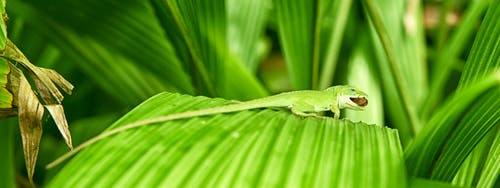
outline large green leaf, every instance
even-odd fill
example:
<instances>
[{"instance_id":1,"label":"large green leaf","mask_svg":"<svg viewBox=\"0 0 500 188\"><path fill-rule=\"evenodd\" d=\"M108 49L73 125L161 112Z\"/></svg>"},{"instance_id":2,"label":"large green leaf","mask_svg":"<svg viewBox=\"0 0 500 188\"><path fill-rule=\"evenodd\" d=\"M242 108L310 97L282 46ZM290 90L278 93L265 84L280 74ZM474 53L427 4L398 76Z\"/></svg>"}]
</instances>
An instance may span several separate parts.
<instances>
[{"instance_id":1,"label":"large green leaf","mask_svg":"<svg viewBox=\"0 0 500 188\"><path fill-rule=\"evenodd\" d=\"M229 114L195 118L165 122L124 132L101 141L83 151L68 163L50 183L49 187L64 187L68 186L87 187L131 186L144 187L174 187L179 186L198 187L202 186L215 187L256 187L299 186L334 187L405 187L407 180L397 130L343 120L298 117L286 111L262 110L253 110ZM183 111L227 104L229 101L167 93L163 93L148 100L113 125L115 127L140 120Z\"/></svg>"}]
</instances>

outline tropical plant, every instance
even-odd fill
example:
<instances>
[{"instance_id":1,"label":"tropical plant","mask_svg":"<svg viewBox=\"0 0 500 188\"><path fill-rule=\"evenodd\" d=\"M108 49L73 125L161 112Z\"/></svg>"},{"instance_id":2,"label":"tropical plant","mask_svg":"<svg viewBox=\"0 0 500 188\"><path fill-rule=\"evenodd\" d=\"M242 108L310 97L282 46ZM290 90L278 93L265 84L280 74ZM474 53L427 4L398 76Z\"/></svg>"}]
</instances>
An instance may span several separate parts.
<instances>
[{"instance_id":1,"label":"tropical plant","mask_svg":"<svg viewBox=\"0 0 500 188\"><path fill-rule=\"evenodd\" d=\"M497 187L500 170L500 128L500 70L500 3L496 0L454 1L382 0L343 1L321 0L314 1L256 0L170 0L124 1L102 0L49 2L45 1L23 0L7 2L9 38L39 67L47 67L58 71L75 85L74 96L66 98L65 107L74 143L78 144L102 132L140 120L184 111L228 104L235 100L249 100L288 90L323 89L331 85L348 84L364 90L369 96L369 108L363 112L344 111L342 120L298 117L282 109L263 109L163 122L123 132L105 139L83 150L68 162L51 169L37 168L34 183L51 187L175 187L179 186L194 187L310 187L447 187L462 186ZM20 176L21 163L17 164L18 153L12 120L2 120L1 133L6 135L0 150L6 151L0 160L6 166L0 177L0 186L14 186L14 176ZM42 167L68 151L51 126L46 126L48 134L42 141L38 164ZM0 102L5 100L4 94L11 80L3 79L0 83ZM0 76L7 74L0 66Z\"/></svg>"}]
</instances>

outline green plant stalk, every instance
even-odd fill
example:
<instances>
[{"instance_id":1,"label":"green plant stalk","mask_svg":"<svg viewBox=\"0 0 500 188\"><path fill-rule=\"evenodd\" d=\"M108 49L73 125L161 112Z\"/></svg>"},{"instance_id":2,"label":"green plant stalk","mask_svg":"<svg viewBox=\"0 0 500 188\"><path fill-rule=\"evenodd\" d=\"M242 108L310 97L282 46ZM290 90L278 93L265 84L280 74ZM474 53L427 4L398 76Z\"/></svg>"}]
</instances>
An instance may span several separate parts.
<instances>
[{"instance_id":1,"label":"green plant stalk","mask_svg":"<svg viewBox=\"0 0 500 188\"><path fill-rule=\"evenodd\" d=\"M369 17L373 24L383 46L389 62L392 75L394 77L397 93L399 97L402 101L404 108L404 114L408 117L412 133L413 136L416 132L418 127L420 127L420 123L413 108L411 108L410 102L408 98L408 95L405 89L404 84L403 78L398 70L397 63L393 47L390 40L388 33L382 22L380 15L377 11L373 0L362 0L363 5L368 13Z\"/></svg>"}]
</instances>

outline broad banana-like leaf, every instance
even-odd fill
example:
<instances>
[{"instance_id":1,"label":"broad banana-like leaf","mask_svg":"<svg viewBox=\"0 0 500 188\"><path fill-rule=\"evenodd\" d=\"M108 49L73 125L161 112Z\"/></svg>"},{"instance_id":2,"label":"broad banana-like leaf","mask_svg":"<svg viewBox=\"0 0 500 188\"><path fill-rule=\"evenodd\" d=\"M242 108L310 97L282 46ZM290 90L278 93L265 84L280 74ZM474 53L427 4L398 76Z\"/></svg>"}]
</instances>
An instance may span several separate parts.
<instances>
[{"instance_id":1,"label":"broad banana-like leaf","mask_svg":"<svg viewBox=\"0 0 500 188\"><path fill-rule=\"evenodd\" d=\"M323 187L407 187L407 178L397 131L389 128L329 118L299 117L287 111L266 109L267 110L254 110L162 122L123 132L100 141L84 150L67 163L50 183L48 187L124 187L176 187L180 186L193 187ZM228 101L168 93L162 93L148 100L115 123L110 129L141 120L179 112L228 104Z\"/></svg>"}]
</instances>

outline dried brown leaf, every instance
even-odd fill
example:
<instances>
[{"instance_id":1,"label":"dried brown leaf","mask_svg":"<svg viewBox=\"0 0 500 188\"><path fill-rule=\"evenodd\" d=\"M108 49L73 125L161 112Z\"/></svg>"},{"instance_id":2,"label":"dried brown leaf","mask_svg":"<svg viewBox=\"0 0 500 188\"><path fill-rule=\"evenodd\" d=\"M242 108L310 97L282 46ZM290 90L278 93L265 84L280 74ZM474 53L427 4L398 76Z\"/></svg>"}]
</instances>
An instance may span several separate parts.
<instances>
[{"instance_id":1,"label":"dried brown leaf","mask_svg":"<svg viewBox=\"0 0 500 188\"><path fill-rule=\"evenodd\" d=\"M29 180L32 182L37 159L42 132L42 119L44 111L43 107L40 103L37 97L34 93L29 83L19 69L15 68L13 72L17 72L16 75L20 75L19 78L19 90L15 92L17 95L18 101L18 105L19 123L22 139L25 162Z\"/></svg>"},{"instance_id":2,"label":"dried brown leaf","mask_svg":"<svg viewBox=\"0 0 500 188\"><path fill-rule=\"evenodd\" d=\"M19 63L28 70L36 85L39 93L42 98L46 104L61 104L64 97L52 80L54 79L57 84L61 84L61 88L66 91L70 90L74 87L58 74L56 75L47 69L44 70L30 63L28 59L24 55L10 40L7 40L6 45L6 49L4 55L3 53L4 57L8 58Z\"/></svg>"},{"instance_id":3,"label":"dried brown leaf","mask_svg":"<svg viewBox=\"0 0 500 188\"><path fill-rule=\"evenodd\" d=\"M67 144L70 149L72 149L72 143L67 121L61 103L64 98L59 88L70 94L73 86L59 74L55 71L48 69L38 67L30 63L24 55L8 38L6 42L6 47L4 51L0 51L0 56L12 61L18 62L29 73L37 88L38 96L36 95L22 71L15 66L11 66L11 74L9 74L9 86L14 96L13 103L18 107L19 120L26 166L30 182L33 182L33 178L42 132L42 119L44 111L44 106L47 108ZM40 102L38 97L43 101Z\"/></svg>"},{"instance_id":4,"label":"dried brown leaf","mask_svg":"<svg viewBox=\"0 0 500 188\"><path fill-rule=\"evenodd\" d=\"M45 105L45 106L51 115L59 130L66 142L66 143L71 150L73 149L71 136L68 125L65 115L64 110L62 105Z\"/></svg>"},{"instance_id":5,"label":"dried brown leaf","mask_svg":"<svg viewBox=\"0 0 500 188\"><path fill-rule=\"evenodd\" d=\"M65 79L60 74L53 70L52 69L40 68L54 83L66 93L71 95L74 87L70 82Z\"/></svg>"}]
</instances>

